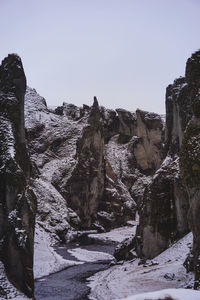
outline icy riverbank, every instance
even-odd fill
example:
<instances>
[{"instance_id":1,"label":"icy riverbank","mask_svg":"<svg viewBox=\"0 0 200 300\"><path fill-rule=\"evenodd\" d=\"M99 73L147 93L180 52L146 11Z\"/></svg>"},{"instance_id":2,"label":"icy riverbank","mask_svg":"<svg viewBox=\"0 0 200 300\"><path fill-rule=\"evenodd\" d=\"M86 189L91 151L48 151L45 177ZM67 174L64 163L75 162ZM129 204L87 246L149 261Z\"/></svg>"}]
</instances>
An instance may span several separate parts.
<instances>
[{"instance_id":1,"label":"icy riverbank","mask_svg":"<svg viewBox=\"0 0 200 300\"><path fill-rule=\"evenodd\" d=\"M150 292L163 289L180 288L192 285L193 274L189 273L187 275L185 268L183 267L183 263L192 244L192 234L190 233L180 240L158 256L154 260L148 261L144 264L138 264L140 259L130 262L124 262L120 265L116 265L102 272L100 272L89 278L90 282L89 285L91 289L90 299L97 300L102 300L104 299L111 300L123 298L125 299L129 296L136 295L143 292ZM199 300L200 298L200 291L199 293Z\"/></svg>"},{"instance_id":2,"label":"icy riverbank","mask_svg":"<svg viewBox=\"0 0 200 300\"><path fill-rule=\"evenodd\" d=\"M35 236L34 257L34 275L35 279L60 271L68 267L79 264L81 264L84 262L78 262L71 260L67 260L63 258L58 254L56 252L52 247L53 243L53 238L51 241L50 235L47 233L37 224L36 227Z\"/></svg>"},{"instance_id":3,"label":"icy riverbank","mask_svg":"<svg viewBox=\"0 0 200 300\"><path fill-rule=\"evenodd\" d=\"M167 289L163 290L154 292L141 294L122 299L120 300L158 300L162 299L186 300L199 300L200 298L200 292L198 291L191 290L185 289Z\"/></svg>"}]
</instances>

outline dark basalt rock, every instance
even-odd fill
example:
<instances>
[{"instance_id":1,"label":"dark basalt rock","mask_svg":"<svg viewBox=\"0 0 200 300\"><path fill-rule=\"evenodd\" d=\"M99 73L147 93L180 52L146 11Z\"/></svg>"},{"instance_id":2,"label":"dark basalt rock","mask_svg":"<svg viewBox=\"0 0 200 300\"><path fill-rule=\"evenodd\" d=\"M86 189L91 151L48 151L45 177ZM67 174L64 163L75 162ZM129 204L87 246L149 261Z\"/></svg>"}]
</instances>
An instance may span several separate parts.
<instances>
[{"instance_id":1,"label":"dark basalt rock","mask_svg":"<svg viewBox=\"0 0 200 300\"><path fill-rule=\"evenodd\" d=\"M166 119L165 142L165 152L173 156L178 153L179 153L184 131L188 123L192 116L188 87L186 80L183 76L174 81L174 83L169 85L166 90Z\"/></svg>"},{"instance_id":2,"label":"dark basalt rock","mask_svg":"<svg viewBox=\"0 0 200 300\"><path fill-rule=\"evenodd\" d=\"M186 66L186 78L188 85L189 93L191 104L192 109L195 117L200 117L200 67L199 69L200 61L200 51L196 51L196 52L192 54L191 58L188 59Z\"/></svg>"},{"instance_id":3,"label":"dark basalt rock","mask_svg":"<svg viewBox=\"0 0 200 300\"><path fill-rule=\"evenodd\" d=\"M26 79L20 57L14 54L12 54L3 60L0 70L0 141L1 139L0 148L0 238L1 242L0 247L0 257L4 264L7 275L10 281L19 289L29 297L32 297L34 292L33 265L33 249L34 227L36 208L36 199L30 187L30 182L31 166L28 154L26 148L24 122L24 95L26 87Z\"/></svg>"},{"instance_id":4,"label":"dark basalt rock","mask_svg":"<svg viewBox=\"0 0 200 300\"><path fill-rule=\"evenodd\" d=\"M200 51L196 51L187 62L186 71L186 78L188 83L191 106L193 111L194 117L189 123L187 127L185 132L181 149L180 158L180 165L181 177L183 182L187 188L189 196L190 207L188 216L189 222L190 227L194 236L192 254L193 252L193 259L188 259L186 263L188 269L194 269L195 275L195 288L200 289L200 221L199 214L200 216L200 100L199 96L200 86Z\"/></svg>"}]
</instances>

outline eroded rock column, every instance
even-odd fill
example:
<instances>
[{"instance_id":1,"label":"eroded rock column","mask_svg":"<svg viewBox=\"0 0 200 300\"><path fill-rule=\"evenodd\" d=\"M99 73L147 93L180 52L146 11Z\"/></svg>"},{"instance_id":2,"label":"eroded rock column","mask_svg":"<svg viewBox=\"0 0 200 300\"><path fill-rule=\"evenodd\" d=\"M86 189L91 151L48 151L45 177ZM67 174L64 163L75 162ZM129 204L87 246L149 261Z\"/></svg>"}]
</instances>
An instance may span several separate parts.
<instances>
[{"instance_id":1,"label":"eroded rock column","mask_svg":"<svg viewBox=\"0 0 200 300\"><path fill-rule=\"evenodd\" d=\"M0 70L0 242L0 248L1 260L3 261L8 278L16 287L30 297L32 297L34 292L33 265L33 250L34 228L36 205L36 199L30 187L30 162L26 148L24 122L24 97L26 86L26 79L21 60L17 55L13 54L3 60Z\"/></svg>"},{"instance_id":2,"label":"eroded rock column","mask_svg":"<svg viewBox=\"0 0 200 300\"><path fill-rule=\"evenodd\" d=\"M189 93L192 110L194 115L192 119L189 123L187 127L184 135L182 147L181 146L180 163L181 177L187 189L189 196L190 207L188 216L189 224L193 234L193 254L194 256L193 263L195 274L195 288L198 289L200 288L200 51L196 51L187 62L186 69L186 78L188 83Z\"/></svg>"}]
</instances>

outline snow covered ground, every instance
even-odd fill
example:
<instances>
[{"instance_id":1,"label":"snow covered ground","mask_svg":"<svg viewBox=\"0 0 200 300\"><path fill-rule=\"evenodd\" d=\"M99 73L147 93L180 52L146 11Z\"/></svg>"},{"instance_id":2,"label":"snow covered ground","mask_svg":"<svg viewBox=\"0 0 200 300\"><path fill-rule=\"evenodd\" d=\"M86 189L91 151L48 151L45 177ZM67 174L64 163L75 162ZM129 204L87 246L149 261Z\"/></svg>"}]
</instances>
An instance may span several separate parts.
<instances>
[{"instance_id":1,"label":"snow covered ground","mask_svg":"<svg viewBox=\"0 0 200 300\"><path fill-rule=\"evenodd\" d=\"M34 276L36 279L57 272L70 266L71 266L82 263L84 262L79 262L63 259L60 255L56 253L52 246L52 242L50 237L49 234L44 231L41 227L36 224L35 238L34 253Z\"/></svg>"},{"instance_id":2,"label":"snow covered ground","mask_svg":"<svg viewBox=\"0 0 200 300\"><path fill-rule=\"evenodd\" d=\"M112 267L107 270L100 272L89 278L90 281L89 285L91 289L90 299L97 300L111 300L124 298L125 300L129 296L136 295L140 293L156 291L162 289L181 288L192 284L193 276L191 273L187 274L183 264L192 242L192 234L190 233L171 247L162 253L153 260L147 261L145 265L142 264L138 265L140 259L130 262L126 262ZM150 299L152 298L129 298L132 299ZM200 298L200 291L198 295ZM157 299L156 297L151 299Z\"/></svg>"},{"instance_id":3,"label":"snow covered ground","mask_svg":"<svg viewBox=\"0 0 200 300\"><path fill-rule=\"evenodd\" d=\"M0 262L0 288L1 294L6 293L5 297L4 298L2 294L2 298L0 295L0 300L11 299L22 300L26 300L31 299L27 297L18 290L9 282L5 273L5 271L4 266L2 262Z\"/></svg>"},{"instance_id":4,"label":"snow covered ground","mask_svg":"<svg viewBox=\"0 0 200 300\"><path fill-rule=\"evenodd\" d=\"M114 260L114 257L111 255L107 253L95 251L89 251L85 249L77 248L73 249L67 251L73 256L77 258L78 260L86 262L93 262L107 260Z\"/></svg>"},{"instance_id":5,"label":"snow covered ground","mask_svg":"<svg viewBox=\"0 0 200 300\"><path fill-rule=\"evenodd\" d=\"M91 288L90 299L95 300L113 300L117 299L138 300L154 300L163 299L167 296L171 296L173 300L200 300L200 292L182 288L188 286L192 286L193 282L193 275L186 273L185 269L182 265L189 250L192 244L192 234L190 233L154 259L148 261L144 264L138 265L139 259L129 262L120 262L116 265L104 271L97 273L88 280ZM55 241L51 237L44 229L37 225L35 235L35 253L34 260L35 264L34 268L35 278L39 278L58 271L70 266L77 264L84 264L84 262L93 262L101 260L112 260L113 256L103 252L89 251L80 247L68 250L68 252L79 260L79 262L64 259L54 251L52 245ZM93 234L89 235L104 241L111 241L120 242L134 234L135 226L131 223L132 226L127 226L113 230L109 232L100 234ZM24 300L28 299L19 292L8 282L3 284L9 290L8 299ZM2 274L3 266L0 265Z\"/></svg>"},{"instance_id":6,"label":"snow covered ground","mask_svg":"<svg viewBox=\"0 0 200 300\"><path fill-rule=\"evenodd\" d=\"M163 299L186 300L199 300L200 298L200 292L198 291L191 290L185 289L167 289L163 290L154 292L141 294L133 296L131 296L120 300L153 300Z\"/></svg>"},{"instance_id":7,"label":"snow covered ground","mask_svg":"<svg viewBox=\"0 0 200 300\"><path fill-rule=\"evenodd\" d=\"M90 234L89 237L100 241L106 242L106 241L122 243L126 238L134 237L136 229L137 221L132 221L129 226L126 226L114 229L108 232L103 233L99 234Z\"/></svg>"}]
</instances>

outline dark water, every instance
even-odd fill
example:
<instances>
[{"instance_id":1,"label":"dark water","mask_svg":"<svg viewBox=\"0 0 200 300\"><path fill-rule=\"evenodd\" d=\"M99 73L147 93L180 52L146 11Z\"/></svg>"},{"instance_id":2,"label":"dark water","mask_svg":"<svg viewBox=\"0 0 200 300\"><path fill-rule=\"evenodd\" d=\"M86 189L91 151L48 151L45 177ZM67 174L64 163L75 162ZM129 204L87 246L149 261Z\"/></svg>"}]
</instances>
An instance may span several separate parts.
<instances>
[{"instance_id":1,"label":"dark water","mask_svg":"<svg viewBox=\"0 0 200 300\"><path fill-rule=\"evenodd\" d=\"M70 267L62 271L53 274L35 281L35 294L36 300L86 300L88 299L87 295L89 294L90 290L87 284L87 278L91 276L97 272L108 268L110 261L103 261L99 262L87 262L83 264L75 266ZM114 245L92 245L82 246L80 247L88 250L105 252L113 255ZM76 246L72 244L64 247L59 247L55 250L66 259L71 260L77 260L67 252L67 249L74 248Z\"/></svg>"}]
</instances>

